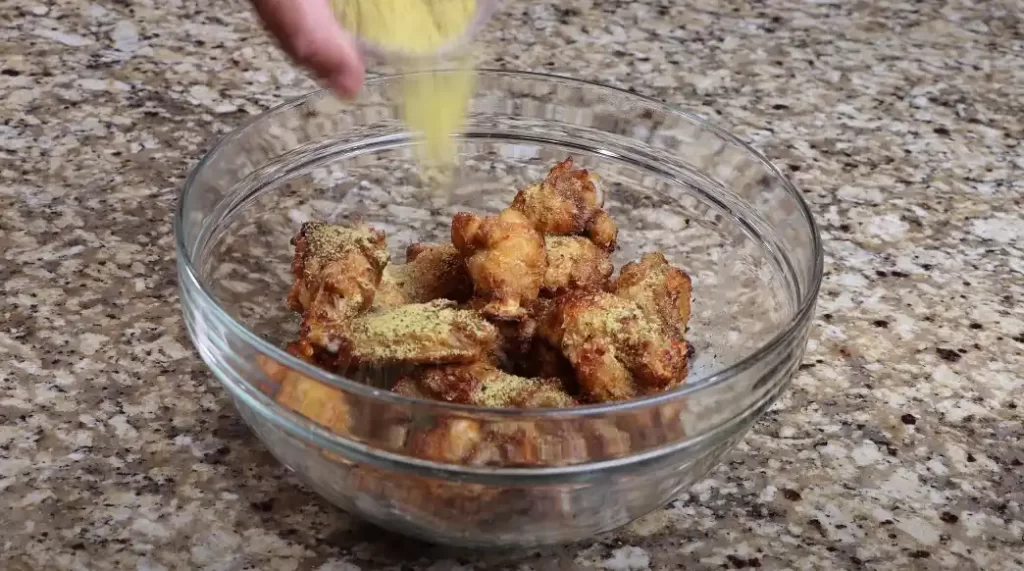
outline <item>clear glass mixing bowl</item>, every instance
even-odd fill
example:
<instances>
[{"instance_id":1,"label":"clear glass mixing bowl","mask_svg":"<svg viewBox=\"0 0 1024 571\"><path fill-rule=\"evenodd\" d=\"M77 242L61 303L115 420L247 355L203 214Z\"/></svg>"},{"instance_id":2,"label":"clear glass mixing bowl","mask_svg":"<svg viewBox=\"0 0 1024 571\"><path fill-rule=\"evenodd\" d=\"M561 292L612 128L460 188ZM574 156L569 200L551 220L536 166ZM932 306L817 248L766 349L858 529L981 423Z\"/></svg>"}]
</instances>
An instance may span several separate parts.
<instances>
[{"instance_id":1,"label":"clear glass mixing bowl","mask_svg":"<svg viewBox=\"0 0 1024 571\"><path fill-rule=\"evenodd\" d=\"M343 103L324 92L313 93L265 113L220 141L191 173L181 198L175 228L183 308L188 330L204 361L233 398L240 414L274 454L328 500L379 525L433 542L471 546L523 546L570 541L613 529L660 507L707 473L784 390L802 358L822 273L822 250L816 226L797 190L759 153L700 118L656 101L600 85L545 75L481 71L466 131L458 137L461 172L448 202L421 188L416 161L416 140L400 122L397 77L370 80L358 102ZM364 221L385 232L396 260L411 241L447 241L451 216L459 211L497 212L522 188L567 156L601 176L605 207L620 226L616 266L656 249L693 276L693 312L688 337L696 349L688 383L673 392L628 402L563 410L492 410L407 398L319 370L286 354L280 347L297 334L298 318L286 310L284 300L291 283L289 241L304 220ZM312 422L275 402L282 371L331 384L342 392L350 423L335 430ZM504 435L488 461L470 465L423 457L408 443L457 427L475 434Z\"/></svg>"}]
</instances>

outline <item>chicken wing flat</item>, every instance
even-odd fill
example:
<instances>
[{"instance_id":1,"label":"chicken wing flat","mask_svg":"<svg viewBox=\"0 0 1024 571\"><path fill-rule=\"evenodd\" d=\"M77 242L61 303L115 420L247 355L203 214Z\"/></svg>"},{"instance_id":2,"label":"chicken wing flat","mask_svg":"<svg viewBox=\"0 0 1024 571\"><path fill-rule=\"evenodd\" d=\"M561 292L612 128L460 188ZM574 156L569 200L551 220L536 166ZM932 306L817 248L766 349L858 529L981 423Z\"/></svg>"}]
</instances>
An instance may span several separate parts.
<instances>
[{"instance_id":1,"label":"chicken wing flat","mask_svg":"<svg viewBox=\"0 0 1024 571\"><path fill-rule=\"evenodd\" d=\"M576 402L564 389L558 379L527 378L506 373L489 363L480 362L466 365L455 365L427 368L401 379L393 389L398 394L491 408L561 408L575 406Z\"/></svg>"},{"instance_id":2,"label":"chicken wing flat","mask_svg":"<svg viewBox=\"0 0 1024 571\"><path fill-rule=\"evenodd\" d=\"M452 243L463 256L474 287L474 307L479 307L483 314L496 319L523 319L527 313L525 307L538 297L547 267L547 258L544 246L544 238L521 213L507 208L498 215L483 217L468 213L459 213L453 218L451 232Z\"/></svg>"},{"instance_id":3,"label":"chicken wing flat","mask_svg":"<svg viewBox=\"0 0 1024 571\"><path fill-rule=\"evenodd\" d=\"M614 222L601 208L600 198L591 175L584 169L573 169L573 160L568 158L551 169L543 182L529 186L518 193L509 207L521 213L543 234L569 235L586 235L598 246L609 251L614 249L617 232Z\"/></svg>"},{"instance_id":4,"label":"chicken wing flat","mask_svg":"<svg viewBox=\"0 0 1024 571\"><path fill-rule=\"evenodd\" d=\"M547 293L556 293L571 289L602 289L615 269L606 251L600 248L587 238L576 236L560 236L552 235L545 238L545 245L547 256L547 268L542 289Z\"/></svg>"},{"instance_id":5,"label":"chicken wing flat","mask_svg":"<svg viewBox=\"0 0 1024 571\"><path fill-rule=\"evenodd\" d=\"M648 315L655 315L677 340L683 340L690 315L691 289L691 281L688 275L670 264L662 253L647 253L640 260L624 265L614 285L614 292L617 296L635 301Z\"/></svg>"},{"instance_id":6,"label":"chicken wing flat","mask_svg":"<svg viewBox=\"0 0 1024 571\"><path fill-rule=\"evenodd\" d=\"M667 389L683 381L687 371L687 345L685 341L675 340L657 317L648 315L637 303L605 292L571 292L558 299L549 312L539 320L538 334L562 352L572 365L583 397L592 402L604 402L622 400Z\"/></svg>"},{"instance_id":7,"label":"chicken wing flat","mask_svg":"<svg viewBox=\"0 0 1024 571\"><path fill-rule=\"evenodd\" d=\"M383 299L374 303L375 307L387 308L410 303L422 303L439 299L448 299L458 302L465 302L472 296L473 285L468 273L465 261L457 249L452 244L411 244L406 251L407 260L405 264L388 266L383 273L378 293Z\"/></svg>"},{"instance_id":8,"label":"chicken wing flat","mask_svg":"<svg viewBox=\"0 0 1024 571\"><path fill-rule=\"evenodd\" d=\"M288 295L289 308L303 313L302 336L315 343L322 342L330 330L347 320L365 311L371 306L384 268L389 261L384 234L368 227L350 228L331 224L311 222L304 224L293 242L295 253L292 264L292 271L295 281Z\"/></svg>"},{"instance_id":9,"label":"chicken wing flat","mask_svg":"<svg viewBox=\"0 0 1024 571\"><path fill-rule=\"evenodd\" d=\"M453 301L437 300L427 303L406 305L358 317L347 322L332 333L328 348L335 355L332 365L335 370L348 370L352 365L378 367L406 365L467 363L488 359L496 349L498 334L494 326L473 311L457 308Z\"/></svg>"}]
</instances>

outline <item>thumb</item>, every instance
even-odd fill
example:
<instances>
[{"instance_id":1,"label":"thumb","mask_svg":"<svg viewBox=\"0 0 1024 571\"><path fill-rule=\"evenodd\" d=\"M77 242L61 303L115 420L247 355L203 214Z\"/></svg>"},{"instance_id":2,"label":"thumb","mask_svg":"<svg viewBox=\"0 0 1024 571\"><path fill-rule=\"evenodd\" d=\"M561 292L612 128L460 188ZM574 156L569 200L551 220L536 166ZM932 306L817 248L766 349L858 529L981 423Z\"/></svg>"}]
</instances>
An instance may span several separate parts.
<instances>
[{"instance_id":1,"label":"thumb","mask_svg":"<svg viewBox=\"0 0 1024 571\"><path fill-rule=\"evenodd\" d=\"M298 64L310 70L330 87L341 94L350 97L355 95L362 86L365 73L363 62L354 38L340 27L329 4L329 0L253 0L254 7L265 25L281 46Z\"/></svg>"}]
</instances>

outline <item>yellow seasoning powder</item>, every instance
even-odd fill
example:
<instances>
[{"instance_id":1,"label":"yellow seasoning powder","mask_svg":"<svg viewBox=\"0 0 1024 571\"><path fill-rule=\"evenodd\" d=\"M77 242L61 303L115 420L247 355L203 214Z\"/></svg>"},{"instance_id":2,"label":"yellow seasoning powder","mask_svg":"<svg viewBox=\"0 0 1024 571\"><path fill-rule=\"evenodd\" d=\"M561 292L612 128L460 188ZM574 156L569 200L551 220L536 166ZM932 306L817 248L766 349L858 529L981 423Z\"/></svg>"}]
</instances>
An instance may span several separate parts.
<instances>
[{"instance_id":1,"label":"yellow seasoning powder","mask_svg":"<svg viewBox=\"0 0 1024 571\"><path fill-rule=\"evenodd\" d=\"M364 41L390 53L408 56L399 60L406 72L412 72L403 82L401 95L404 118L409 127L423 137L420 160L425 179L431 173L441 178L436 182L444 184L456 163L456 147L453 136L463 130L475 84L471 59L465 54L446 62L430 57L463 37L476 16L477 0L331 0L341 25ZM449 69L442 73L429 69L439 64Z\"/></svg>"}]
</instances>

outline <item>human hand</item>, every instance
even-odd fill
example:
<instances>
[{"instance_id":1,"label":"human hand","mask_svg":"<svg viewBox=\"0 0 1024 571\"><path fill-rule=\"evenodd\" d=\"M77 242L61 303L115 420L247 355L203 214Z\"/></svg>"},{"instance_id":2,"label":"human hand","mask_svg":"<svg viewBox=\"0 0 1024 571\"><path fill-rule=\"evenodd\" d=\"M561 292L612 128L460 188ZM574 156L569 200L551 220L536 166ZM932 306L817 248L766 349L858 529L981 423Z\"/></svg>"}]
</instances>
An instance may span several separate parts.
<instances>
[{"instance_id":1,"label":"human hand","mask_svg":"<svg viewBox=\"0 0 1024 571\"><path fill-rule=\"evenodd\" d=\"M339 26L328 0L252 0L259 17L284 50L300 65L310 70L332 89L342 95L353 97L362 87L365 71L362 59L354 38Z\"/></svg>"}]
</instances>

